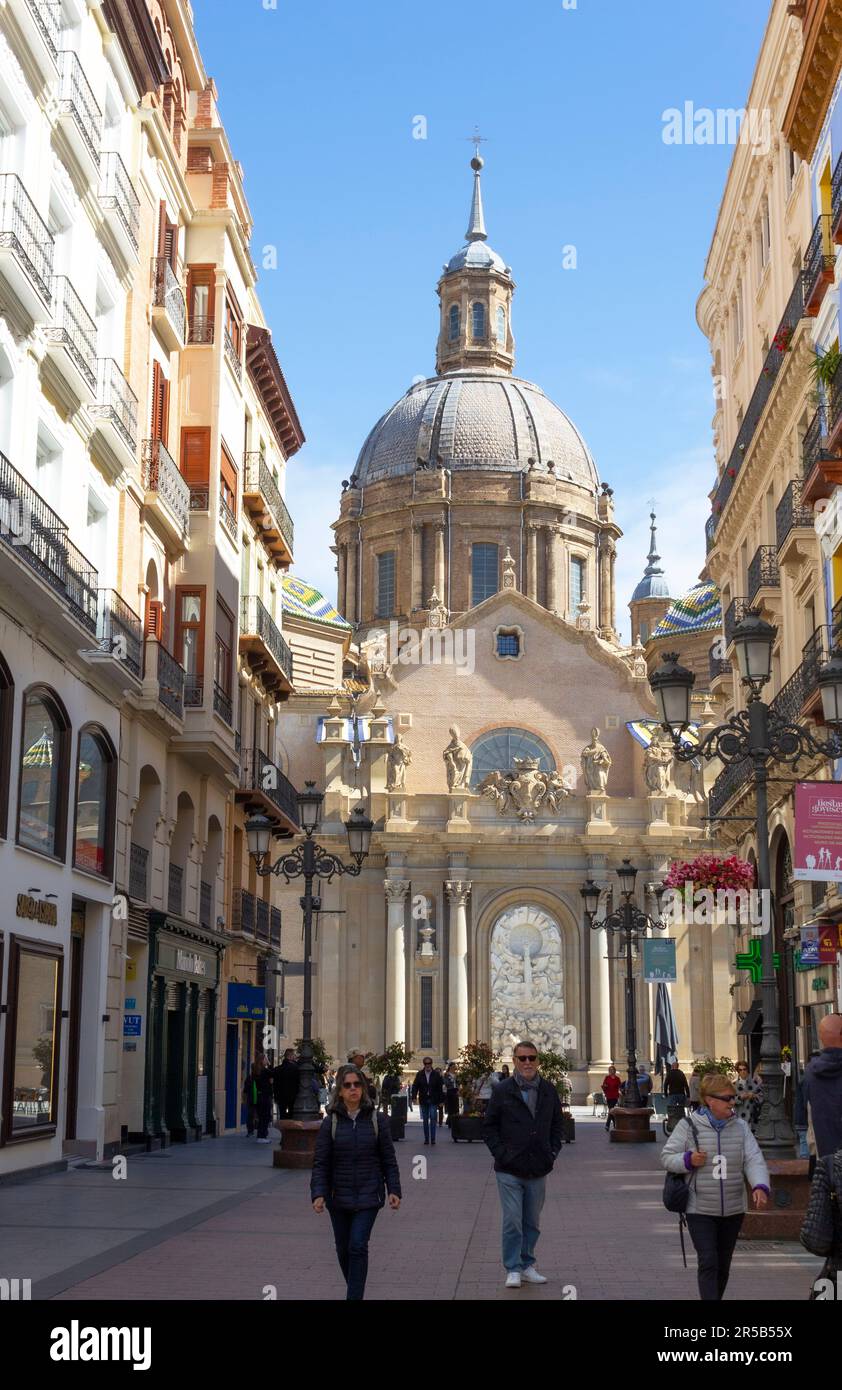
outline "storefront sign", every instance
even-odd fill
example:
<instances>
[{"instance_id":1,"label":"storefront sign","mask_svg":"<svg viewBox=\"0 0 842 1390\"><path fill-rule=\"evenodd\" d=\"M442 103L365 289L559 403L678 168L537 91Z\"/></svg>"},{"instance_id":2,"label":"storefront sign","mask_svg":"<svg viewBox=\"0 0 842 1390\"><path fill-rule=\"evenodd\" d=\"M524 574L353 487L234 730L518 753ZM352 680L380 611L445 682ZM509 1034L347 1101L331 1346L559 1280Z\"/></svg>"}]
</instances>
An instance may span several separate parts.
<instances>
[{"instance_id":1,"label":"storefront sign","mask_svg":"<svg viewBox=\"0 0 842 1390\"><path fill-rule=\"evenodd\" d=\"M247 984L229 983L228 988L227 1017L232 1020L239 1019L254 1020L262 1022L265 1017L266 1004L265 995L265 988Z\"/></svg>"},{"instance_id":2,"label":"storefront sign","mask_svg":"<svg viewBox=\"0 0 842 1390\"><path fill-rule=\"evenodd\" d=\"M207 963L205 959L194 952L178 950L176 954L176 969L188 973L204 977L207 973Z\"/></svg>"},{"instance_id":3,"label":"storefront sign","mask_svg":"<svg viewBox=\"0 0 842 1390\"><path fill-rule=\"evenodd\" d=\"M803 925L800 930L800 955L799 968L804 969L816 966L820 963L819 948L819 931L816 923Z\"/></svg>"},{"instance_id":4,"label":"storefront sign","mask_svg":"<svg viewBox=\"0 0 842 1390\"><path fill-rule=\"evenodd\" d=\"M136 1009L136 998L131 997L125 998L124 1005L125 1009L130 1011Z\"/></svg>"},{"instance_id":5,"label":"storefront sign","mask_svg":"<svg viewBox=\"0 0 842 1390\"><path fill-rule=\"evenodd\" d=\"M16 917L37 921L43 925L54 926L58 925L57 907L56 903L33 897L27 894L21 893L17 895L16 912Z\"/></svg>"},{"instance_id":6,"label":"storefront sign","mask_svg":"<svg viewBox=\"0 0 842 1390\"><path fill-rule=\"evenodd\" d=\"M793 865L793 876L795 880L822 881L842 883L842 784L823 782L806 782L795 785L795 831Z\"/></svg>"},{"instance_id":7,"label":"storefront sign","mask_svg":"<svg viewBox=\"0 0 842 1390\"><path fill-rule=\"evenodd\" d=\"M818 927L818 963L825 964L836 964L837 951L842 951L842 922L819 922Z\"/></svg>"},{"instance_id":8,"label":"storefront sign","mask_svg":"<svg viewBox=\"0 0 842 1390\"><path fill-rule=\"evenodd\" d=\"M643 970L645 983L673 983L677 981L676 955L676 942L673 938L659 939L645 938L643 942Z\"/></svg>"},{"instance_id":9,"label":"storefront sign","mask_svg":"<svg viewBox=\"0 0 842 1390\"><path fill-rule=\"evenodd\" d=\"M189 942L174 940L165 935L160 935L157 941L157 968L180 974L213 986L217 981L217 957L216 952L207 953L200 945L193 945Z\"/></svg>"},{"instance_id":10,"label":"storefront sign","mask_svg":"<svg viewBox=\"0 0 842 1390\"><path fill-rule=\"evenodd\" d=\"M138 1014L125 1014L123 1020L123 1033L124 1037L141 1037L142 1016Z\"/></svg>"}]
</instances>

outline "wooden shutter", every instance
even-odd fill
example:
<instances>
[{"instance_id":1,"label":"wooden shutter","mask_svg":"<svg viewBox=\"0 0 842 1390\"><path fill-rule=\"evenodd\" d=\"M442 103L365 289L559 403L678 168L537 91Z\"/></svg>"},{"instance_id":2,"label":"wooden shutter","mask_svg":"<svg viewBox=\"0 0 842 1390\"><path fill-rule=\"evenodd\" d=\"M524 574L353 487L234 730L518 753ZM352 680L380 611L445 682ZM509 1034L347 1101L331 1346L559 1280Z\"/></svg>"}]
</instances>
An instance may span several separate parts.
<instances>
[{"instance_id":1,"label":"wooden shutter","mask_svg":"<svg viewBox=\"0 0 842 1390\"><path fill-rule=\"evenodd\" d=\"M161 601L147 598L144 625L144 634L148 637L153 637L161 642L163 631L163 607Z\"/></svg>"},{"instance_id":2,"label":"wooden shutter","mask_svg":"<svg viewBox=\"0 0 842 1390\"><path fill-rule=\"evenodd\" d=\"M187 298L189 315L192 323L194 315L193 293L196 286L208 286L208 300L207 317L210 323L214 323L215 311L215 268L211 265L196 265L188 268L187 289Z\"/></svg>"},{"instance_id":3,"label":"wooden shutter","mask_svg":"<svg viewBox=\"0 0 842 1390\"><path fill-rule=\"evenodd\" d=\"M173 270L176 270L177 263L178 227L167 219L166 203L162 201L159 206L158 251L158 256L166 259Z\"/></svg>"},{"instance_id":4,"label":"wooden shutter","mask_svg":"<svg viewBox=\"0 0 842 1390\"><path fill-rule=\"evenodd\" d=\"M236 514L238 494L238 471L228 450L223 443L221 452L220 465L220 475L223 482L229 490L234 500L232 509Z\"/></svg>"},{"instance_id":5,"label":"wooden shutter","mask_svg":"<svg viewBox=\"0 0 842 1390\"><path fill-rule=\"evenodd\" d=\"M169 410L169 384L159 364L156 360L153 364L151 435L152 439L161 440L166 445L168 438Z\"/></svg>"},{"instance_id":6,"label":"wooden shutter","mask_svg":"<svg viewBox=\"0 0 842 1390\"><path fill-rule=\"evenodd\" d=\"M208 486L209 479L211 430L207 427L191 427L181 429L181 455L180 466L182 474L190 486Z\"/></svg>"}]
</instances>

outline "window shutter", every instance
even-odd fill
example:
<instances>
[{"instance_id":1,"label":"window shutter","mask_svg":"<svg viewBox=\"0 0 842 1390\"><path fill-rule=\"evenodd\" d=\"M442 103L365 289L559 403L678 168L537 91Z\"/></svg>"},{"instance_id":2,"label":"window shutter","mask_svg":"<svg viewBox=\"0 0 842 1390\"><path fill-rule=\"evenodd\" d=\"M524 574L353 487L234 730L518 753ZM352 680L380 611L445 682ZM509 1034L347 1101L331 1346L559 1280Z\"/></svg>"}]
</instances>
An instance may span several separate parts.
<instances>
[{"instance_id":1,"label":"window shutter","mask_svg":"<svg viewBox=\"0 0 842 1390\"><path fill-rule=\"evenodd\" d=\"M161 641L163 632L163 609L161 601L157 600L147 599L144 628L144 635Z\"/></svg>"},{"instance_id":2,"label":"window shutter","mask_svg":"<svg viewBox=\"0 0 842 1390\"><path fill-rule=\"evenodd\" d=\"M151 434L153 439L160 440L166 445L168 437L169 383L165 377L159 363L155 361L153 367Z\"/></svg>"},{"instance_id":3,"label":"window shutter","mask_svg":"<svg viewBox=\"0 0 842 1390\"><path fill-rule=\"evenodd\" d=\"M209 480L211 430L206 427L182 428L181 437L181 458L180 465L181 473L190 486L208 486Z\"/></svg>"},{"instance_id":4,"label":"window shutter","mask_svg":"<svg viewBox=\"0 0 842 1390\"><path fill-rule=\"evenodd\" d=\"M234 498L235 506L238 498L238 474L237 469L227 449L223 445L220 461L220 474L223 481L230 490Z\"/></svg>"}]
</instances>

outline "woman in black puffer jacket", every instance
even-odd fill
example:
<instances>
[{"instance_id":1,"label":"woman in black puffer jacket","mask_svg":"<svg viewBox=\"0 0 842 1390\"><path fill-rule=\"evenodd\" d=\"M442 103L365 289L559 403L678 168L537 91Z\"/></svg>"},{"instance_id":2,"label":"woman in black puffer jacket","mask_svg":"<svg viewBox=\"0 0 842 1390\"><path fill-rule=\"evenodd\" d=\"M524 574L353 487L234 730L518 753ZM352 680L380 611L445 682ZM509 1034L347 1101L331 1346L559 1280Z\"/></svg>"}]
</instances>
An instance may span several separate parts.
<instances>
[{"instance_id":1,"label":"woman in black puffer jacket","mask_svg":"<svg viewBox=\"0 0 842 1390\"><path fill-rule=\"evenodd\" d=\"M335 1095L317 1137L311 1179L311 1198L314 1210L319 1214L327 1207L333 1226L338 1260L347 1285L347 1300L358 1301L363 1299L368 1266L368 1243L375 1219L387 1196L390 1208L397 1211L401 1198L399 1170L387 1117L378 1117L368 1093L363 1074L352 1064L340 1068L337 1077Z\"/></svg>"},{"instance_id":2,"label":"woman in black puffer jacket","mask_svg":"<svg viewBox=\"0 0 842 1390\"><path fill-rule=\"evenodd\" d=\"M838 1295L839 1276L842 1271L842 1148L818 1161L812 1182L809 1203L800 1235L801 1243L812 1253L826 1257L824 1266L812 1285L810 1300L834 1300Z\"/></svg>"}]
</instances>

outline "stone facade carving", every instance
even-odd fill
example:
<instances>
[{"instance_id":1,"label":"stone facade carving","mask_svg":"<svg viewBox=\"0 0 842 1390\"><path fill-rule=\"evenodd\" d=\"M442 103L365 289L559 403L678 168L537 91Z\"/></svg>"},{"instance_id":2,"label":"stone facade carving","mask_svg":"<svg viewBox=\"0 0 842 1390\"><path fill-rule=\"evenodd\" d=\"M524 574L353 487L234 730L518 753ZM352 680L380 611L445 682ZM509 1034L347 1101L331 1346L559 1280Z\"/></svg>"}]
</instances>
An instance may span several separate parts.
<instances>
[{"instance_id":1,"label":"stone facade carving","mask_svg":"<svg viewBox=\"0 0 842 1390\"><path fill-rule=\"evenodd\" d=\"M451 739L443 753L446 769L448 790L452 791L469 789L473 760L472 752L461 739L458 726L454 725L449 728Z\"/></svg>"},{"instance_id":2,"label":"stone facade carving","mask_svg":"<svg viewBox=\"0 0 842 1390\"><path fill-rule=\"evenodd\" d=\"M501 913L492 930L490 943L491 1005L491 1042L495 1049L507 1054L519 1039L527 1037L543 1050L561 1050L564 1019L562 944L559 926L550 915L535 906L519 905Z\"/></svg>"},{"instance_id":3,"label":"stone facade carving","mask_svg":"<svg viewBox=\"0 0 842 1390\"><path fill-rule=\"evenodd\" d=\"M649 746L645 751L643 763L645 784L650 792L663 795L669 790L670 776L673 760L672 744L666 741L663 731L655 730Z\"/></svg>"},{"instance_id":4,"label":"stone facade carving","mask_svg":"<svg viewBox=\"0 0 842 1390\"><path fill-rule=\"evenodd\" d=\"M370 631L365 641L361 643L361 650L373 684L380 684L392 689L397 689L397 684L393 675L393 662L389 660L388 641L388 634L382 628Z\"/></svg>"},{"instance_id":5,"label":"stone facade carving","mask_svg":"<svg viewBox=\"0 0 842 1390\"><path fill-rule=\"evenodd\" d=\"M434 586L429 600L427 622L428 628L442 629L447 626L449 618L449 611L439 596Z\"/></svg>"},{"instance_id":6,"label":"stone facade carving","mask_svg":"<svg viewBox=\"0 0 842 1390\"><path fill-rule=\"evenodd\" d=\"M581 765L587 789L591 791L606 792L608 775L613 761L608 751L599 740L600 729L593 727L591 741L581 752Z\"/></svg>"},{"instance_id":7,"label":"stone facade carving","mask_svg":"<svg viewBox=\"0 0 842 1390\"><path fill-rule=\"evenodd\" d=\"M511 590L517 587L516 582L515 561L508 546L502 562L502 582L501 586L503 590Z\"/></svg>"},{"instance_id":8,"label":"stone facade carving","mask_svg":"<svg viewBox=\"0 0 842 1390\"><path fill-rule=\"evenodd\" d=\"M528 758L515 759L513 770L505 773L496 770L488 774L479 785L477 789L480 794L494 801L500 816L516 815L522 821L531 822L540 814L557 814L564 798L570 795L570 790L566 787L557 771L547 772L540 770L538 759Z\"/></svg>"},{"instance_id":9,"label":"stone facade carving","mask_svg":"<svg viewBox=\"0 0 842 1390\"><path fill-rule=\"evenodd\" d=\"M387 756L387 791L402 791L406 789L406 770L412 760L412 755L401 733L396 732L394 743L390 745Z\"/></svg>"}]
</instances>

